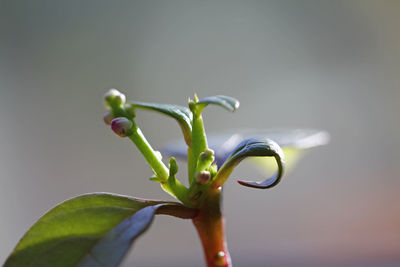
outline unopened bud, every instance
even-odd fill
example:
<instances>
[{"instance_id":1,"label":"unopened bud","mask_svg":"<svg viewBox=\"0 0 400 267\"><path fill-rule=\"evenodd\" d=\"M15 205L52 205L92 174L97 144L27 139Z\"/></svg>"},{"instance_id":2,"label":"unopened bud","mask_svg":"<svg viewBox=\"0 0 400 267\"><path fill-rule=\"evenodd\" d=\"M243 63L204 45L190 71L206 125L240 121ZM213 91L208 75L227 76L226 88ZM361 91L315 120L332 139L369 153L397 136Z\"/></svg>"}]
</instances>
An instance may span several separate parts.
<instances>
[{"instance_id":1,"label":"unopened bud","mask_svg":"<svg viewBox=\"0 0 400 267\"><path fill-rule=\"evenodd\" d=\"M197 166L197 170L200 171L204 170L210 166L213 162L215 158L214 157L214 151L211 149L207 149L199 155Z\"/></svg>"},{"instance_id":2,"label":"unopened bud","mask_svg":"<svg viewBox=\"0 0 400 267\"><path fill-rule=\"evenodd\" d=\"M131 134L133 125L131 121L124 117L120 117L113 119L111 122L111 127L114 132L115 133L121 137L125 137Z\"/></svg>"},{"instance_id":3,"label":"unopened bud","mask_svg":"<svg viewBox=\"0 0 400 267\"><path fill-rule=\"evenodd\" d=\"M204 152L200 153L200 160L205 161L209 160L213 161L214 159L214 151L211 149L206 149Z\"/></svg>"},{"instance_id":4,"label":"unopened bud","mask_svg":"<svg viewBox=\"0 0 400 267\"><path fill-rule=\"evenodd\" d=\"M125 104L126 100L126 96L125 95L121 93L122 94L119 94L115 96L115 100L114 100L116 104L116 105L120 106Z\"/></svg>"},{"instance_id":5,"label":"unopened bud","mask_svg":"<svg viewBox=\"0 0 400 267\"><path fill-rule=\"evenodd\" d=\"M201 171L197 173L196 177L196 181L197 183L203 185L201 184L205 184L210 180L211 174L210 176L210 172L206 171Z\"/></svg>"},{"instance_id":6,"label":"unopened bud","mask_svg":"<svg viewBox=\"0 0 400 267\"><path fill-rule=\"evenodd\" d=\"M105 105L108 108L112 108L112 107L124 105L126 101L126 98L124 94L115 89L111 89L104 95Z\"/></svg>"},{"instance_id":7,"label":"unopened bud","mask_svg":"<svg viewBox=\"0 0 400 267\"><path fill-rule=\"evenodd\" d=\"M112 120L114 119L112 112L108 111L104 114L103 119L106 125L110 125Z\"/></svg>"}]
</instances>

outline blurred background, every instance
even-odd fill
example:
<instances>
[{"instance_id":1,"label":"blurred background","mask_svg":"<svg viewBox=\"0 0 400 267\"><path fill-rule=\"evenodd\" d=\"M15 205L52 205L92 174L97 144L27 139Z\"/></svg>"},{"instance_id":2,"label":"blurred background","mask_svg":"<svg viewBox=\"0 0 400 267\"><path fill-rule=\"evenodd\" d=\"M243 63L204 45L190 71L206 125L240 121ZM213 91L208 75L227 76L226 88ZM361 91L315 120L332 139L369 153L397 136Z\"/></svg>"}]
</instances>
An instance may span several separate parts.
<instances>
[{"instance_id":1,"label":"blurred background","mask_svg":"<svg viewBox=\"0 0 400 267\"><path fill-rule=\"evenodd\" d=\"M152 1L44 1L0 0L0 263L4 261L23 234L42 214L61 201L86 192L105 191L148 198L171 199L155 183L148 180L152 172L130 140L118 138L103 122L103 94L110 88L120 89L132 100L186 105L187 98L197 92L202 97L219 94L234 96L242 102L240 108L234 115L216 107L207 108L204 115L207 132L214 132L235 128L314 128L327 130L331 136L330 145L310 150L278 187L271 190L254 190L239 186L235 178L262 178L262 174L245 163L239 166L225 187L224 209L226 214L228 242L234 266L399 266L400 257L400 2L367 0L307 1ZM200 243L191 222L158 215L149 232L136 243L122 266L204 266ZM137 122L154 147L158 147L182 136L175 121L152 113L139 112ZM185 179L185 167L181 161L180 180Z\"/></svg>"}]
</instances>

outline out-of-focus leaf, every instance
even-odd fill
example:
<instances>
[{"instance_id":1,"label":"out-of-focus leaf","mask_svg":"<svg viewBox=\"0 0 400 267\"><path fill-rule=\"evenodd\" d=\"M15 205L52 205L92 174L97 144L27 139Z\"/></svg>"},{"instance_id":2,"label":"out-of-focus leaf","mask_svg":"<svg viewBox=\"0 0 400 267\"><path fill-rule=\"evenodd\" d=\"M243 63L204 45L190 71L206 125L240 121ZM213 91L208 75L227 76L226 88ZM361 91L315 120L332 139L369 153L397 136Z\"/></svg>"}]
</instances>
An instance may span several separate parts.
<instances>
[{"instance_id":1,"label":"out-of-focus leaf","mask_svg":"<svg viewBox=\"0 0 400 267\"><path fill-rule=\"evenodd\" d=\"M136 108L140 108L158 112L171 117L175 119L179 124L182 130L186 144L190 145L191 133L191 122L193 117L191 112L188 108L181 106L169 104L147 103L143 102L131 101L133 102L128 102Z\"/></svg>"},{"instance_id":2,"label":"out-of-focus leaf","mask_svg":"<svg viewBox=\"0 0 400 267\"><path fill-rule=\"evenodd\" d=\"M78 266L117 266L134 240L147 229L156 213L167 214L183 218L192 218L196 211L185 207L178 203L140 199L107 193L94 193L84 195L65 201L48 212L35 223L23 237L5 263L5 267L15 266L20 267L26 266L35 267L49 267L57 266L61 267Z\"/></svg>"},{"instance_id":3,"label":"out-of-focus leaf","mask_svg":"<svg viewBox=\"0 0 400 267\"><path fill-rule=\"evenodd\" d=\"M282 149L285 156L285 173L287 174L291 172L305 152L305 150L298 149L293 147L283 147ZM266 175L272 175L274 169L275 170L277 166L275 159L274 159L270 157L252 157L247 160L263 173Z\"/></svg>"},{"instance_id":4,"label":"out-of-focus leaf","mask_svg":"<svg viewBox=\"0 0 400 267\"><path fill-rule=\"evenodd\" d=\"M232 97L221 95L215 95L217 96L212 96L204 98L197 102L196 105L201 107L203 110L207 105L211 104L218 105L226 109L231 112L233 112L238 108L240 104L238 100Z\"/></svg>"},{"instance_id":5,"label":"out-of-focus leaf","mask_svg":"<svg viewBox=\"0 0 400 267\"><path fill-rule=\"evenodd\" d=\"M289 170L293 167L301 156L303 151L310 148L326 144L329 140L329 134L323 131L308 129L286 129L268 130L246 129L242 129L238 130L232 130L225 132L207 135L209 147L215 151L215 157L217 165L220 167L238 144L244 140L254 138L265 138L273 140L281 146L285 154L286 166ZM163 151L170 156L174 156L178 158L185 159L187 149L185 144L182 141L178 140L164 146ZM272 166L277 165L269 157L266 161L272 162ZM258 160L262 161L262 158L255 158Z\"/></svg>"},{"instance_id":6,"label":"out-of-focus leaf","mask_svg":"<svg viewBox=\"0 0 400 267\"><path fill-rule=\"evenodd\" d=\"M278 170L276 174L272 177L265 180L261 182L243 181L237 181L242 185L250 187L264 189L273 187L279 183L283 174L284 166L285 164L283 152L277 143L271 140L267 139L259 139L253 138L246 140L242 141L232 152L231 154L218 171L213 184L216 187L222 186L226 181L235 168L243 159L251 157L274 157L276 161L278 166Z\"/></svg>"}]
</instances>

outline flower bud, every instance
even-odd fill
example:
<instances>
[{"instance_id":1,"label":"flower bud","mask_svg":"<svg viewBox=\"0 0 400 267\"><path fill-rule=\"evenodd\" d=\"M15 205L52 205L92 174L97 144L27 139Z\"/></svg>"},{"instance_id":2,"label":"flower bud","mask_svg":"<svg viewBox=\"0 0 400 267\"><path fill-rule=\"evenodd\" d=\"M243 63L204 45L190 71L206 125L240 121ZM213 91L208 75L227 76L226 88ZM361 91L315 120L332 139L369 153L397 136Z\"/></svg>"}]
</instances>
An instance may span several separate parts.
<instances>
[{"instance_id":1,"label":"flower bud","mask_svg":"<svg viewBox=\"0 0 400 267\"><path fill-rule=\"evenodd\" d=\"M201 171L196 174L196 181L197 183L202 185L207 183L210 179L211 175L210 176L210 172L206 171Z\"/></svg>"},{"instance_id":2,"label":"flower bud","mask_svg":"<svg viewBox=\"0 0 400 267\"><path fill-rule=\"evenodd\" d=\"M199 160L202 161L209 161L213 162L214 160L214 152L213 150L208 148L204 152L200 153Z\"/></svg>"},{"instance_id":3,"label":"flower bud","mask_svg":"<svg viewBox=\"0 0 400 267\"><path fill-rule=\"evenodd\" d=\"M111 127L114 132L115 133L121 137L125 137L131 134L132 130L133 123L131 121L124 117L119 117L117 118L116 118L111 121Z\"/></svg>"},{"instance_id":4,"label":"flower bud","mask_svg":"<svg viewBox=\"0 0 400 267\"><path fill-rule=\"evenodd\" d=\"M124 105L126 101L126 98L124 94L115 89L111 89L104 95L105 105L108 108L112 108L116 106L118 107Z\"/></svg>"},{"instance_id":5,"label":"flower bud","mask_svg":"<svg viewBox=\"0 0 400 267\"><path fill-rule=\"evenodd\" d=\"M108 111L104 114L103 119L106 125L110 125L112 120L114 119L114 117L111 111Z\"/></svg>"},{"instance_id":6,"label":"flower bud","mask_svg":"<svg viewBox=\"0 0 400 267\"><path fill-rule=\"evenodd\" d=\"M214 157L214 151L211 149L207 149L199 155L197 166L197 170L200 171L204 170L210 166L213 162L215 158Z\"/></svg>"}]
</instances>

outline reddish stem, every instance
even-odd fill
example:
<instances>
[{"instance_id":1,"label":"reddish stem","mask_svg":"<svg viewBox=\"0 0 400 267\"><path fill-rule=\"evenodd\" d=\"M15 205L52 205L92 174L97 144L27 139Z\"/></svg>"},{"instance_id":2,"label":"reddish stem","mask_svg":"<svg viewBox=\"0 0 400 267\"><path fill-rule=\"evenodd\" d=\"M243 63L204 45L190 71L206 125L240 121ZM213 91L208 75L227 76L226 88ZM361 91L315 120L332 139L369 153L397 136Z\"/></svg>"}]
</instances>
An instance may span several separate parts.
<instances>
[{"instance_id":1,"label":"reddish stem","mask_svg":"<svg viewBox=\"0 0 400 267\"><path fill-rule=\"evenodd\" d=\"M208 267L231 267L231 261L225 240L224 219L221 210L221 193L219 189L208 193L206 198L203 203L197 216L192 220L197 230L199 237L200 237L205 255L206 262Z\"/></svg>"}]
</instances>

